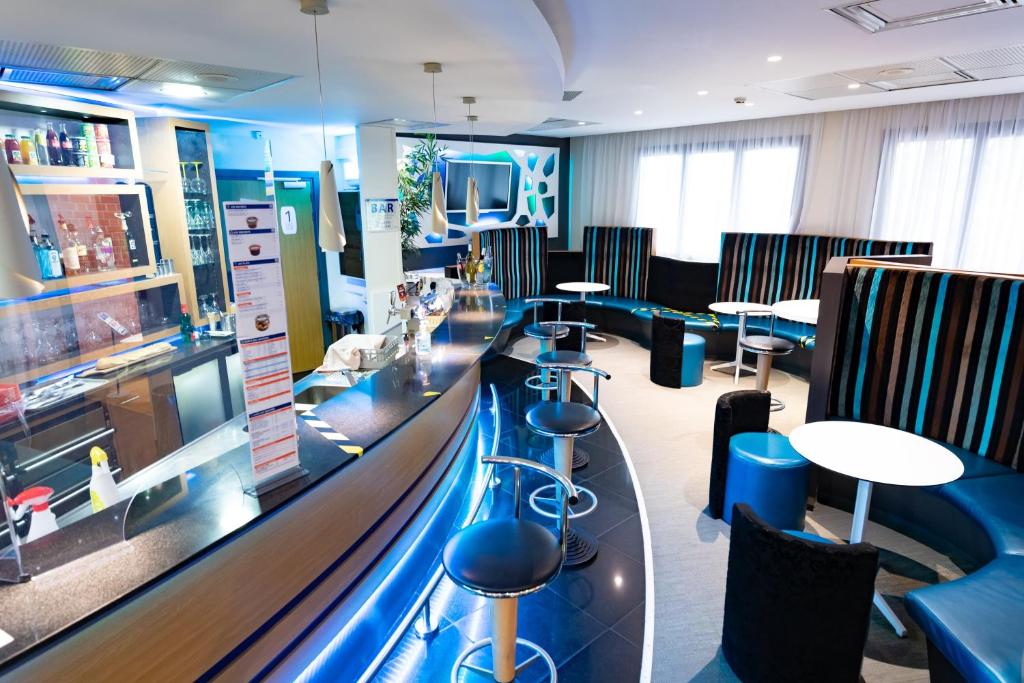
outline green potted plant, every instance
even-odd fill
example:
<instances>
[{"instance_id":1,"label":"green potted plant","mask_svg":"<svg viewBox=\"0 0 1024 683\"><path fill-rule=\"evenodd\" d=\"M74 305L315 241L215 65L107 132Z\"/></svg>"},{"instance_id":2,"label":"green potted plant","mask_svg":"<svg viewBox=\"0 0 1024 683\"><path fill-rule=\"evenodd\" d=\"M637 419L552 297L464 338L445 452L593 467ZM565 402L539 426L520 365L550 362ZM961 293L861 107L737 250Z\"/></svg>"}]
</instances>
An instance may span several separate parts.
<instances>
[{"instance_id":1,"label":"green potted plant","mask_svg":"<svg viewBox=\"0 0 1024 683\"><path fill-rule=\"evenodd\" d=\"M398 183L399 198L401 202L400 225L403 256L415 254L418 250L415 244L415 239L421 232L420 217L430 209L432 173L437 163L444 159L447 148L438 144L436 136L428 134L399 162Z\"/></svg>"}]
</instances>

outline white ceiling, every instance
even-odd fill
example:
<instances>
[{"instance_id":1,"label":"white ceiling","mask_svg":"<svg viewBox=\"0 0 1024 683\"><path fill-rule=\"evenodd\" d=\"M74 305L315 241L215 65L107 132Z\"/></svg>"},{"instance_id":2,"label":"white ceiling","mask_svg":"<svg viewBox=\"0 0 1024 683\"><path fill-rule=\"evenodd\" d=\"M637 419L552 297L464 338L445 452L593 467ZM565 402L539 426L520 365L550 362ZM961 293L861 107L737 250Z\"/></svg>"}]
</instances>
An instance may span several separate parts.
<instances>
[{"instance_id":1,"label":"white ceiling","mask_svg":"<svg viewBox=\"0 0 1024 683\"><path fill-rule=\"evenodd\" d=\"M328 123L332 128L394 117L415 120L431 120L430 83L420 66L423 61L443 61L446 72L437 77L438 119L454 125L445 132L464 130L462 95L477 96L478 133L504 134L525 130L551 116L599 123L550 134L589 134L1023 91L1024 77L810 101L758 88L755 84L1024 43L1024 7L871 35L824 10L840 0L637 0L328 0L332 12L319 20ZM298 12L298 0L177 0L158 3L129 0L51 0L45 3L20 0L5 10L0 37L293 74L300 78L219 104L198 100L174 103L176 107L214 116L308 125L319 123L312 43L312 18ZM887 0L921 6L949 6L949 0ZM561 90L583 90L575 101L562 103ZM756 105L741 108L731 100L742 94ZM784 56L780 63L765 62L772 53ZM134 95L139 104L155 103Z\"/></svg>"}]
</instances>

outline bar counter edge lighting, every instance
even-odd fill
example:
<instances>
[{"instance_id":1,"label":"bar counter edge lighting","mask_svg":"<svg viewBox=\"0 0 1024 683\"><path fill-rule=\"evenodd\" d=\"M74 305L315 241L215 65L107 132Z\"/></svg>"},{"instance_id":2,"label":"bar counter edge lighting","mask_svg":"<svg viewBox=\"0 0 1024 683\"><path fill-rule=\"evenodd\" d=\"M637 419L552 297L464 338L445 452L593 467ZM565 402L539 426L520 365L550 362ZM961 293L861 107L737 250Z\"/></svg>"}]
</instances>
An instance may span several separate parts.
<instances>
[{"instance_id":1,"label":"bar counter edge lighting","mask_svg":"<svg viewBox=\"0 0 1024 683\"><path fill-rule=\"evenodd\" d=\"M365 381L318 406L316 418L366 448L361 457L351 457L299 420L301 461L304 442L318 446L314 459L349 457L351 461L312 482L265 501L254 518L193 555L63 629L40 638L38 642L1 661L0 677L12 680L198 680L293 680L329 670L332 680L357 680L368 671L436 570L434 558L466 508L479 475L476 421L480 404L480 362L504 320L505 300L495 288L458 290L450 314L434 332L431 356L422 358L411 351ZM123 563L160 566L160 534L184 529L158 525L122 545ZM90 556L55 571L80 573L80 590L89 591ZM37 578L16 588L44 589ZM212 520L197 514L189 523Z\"/></svg>"}]
</instances>

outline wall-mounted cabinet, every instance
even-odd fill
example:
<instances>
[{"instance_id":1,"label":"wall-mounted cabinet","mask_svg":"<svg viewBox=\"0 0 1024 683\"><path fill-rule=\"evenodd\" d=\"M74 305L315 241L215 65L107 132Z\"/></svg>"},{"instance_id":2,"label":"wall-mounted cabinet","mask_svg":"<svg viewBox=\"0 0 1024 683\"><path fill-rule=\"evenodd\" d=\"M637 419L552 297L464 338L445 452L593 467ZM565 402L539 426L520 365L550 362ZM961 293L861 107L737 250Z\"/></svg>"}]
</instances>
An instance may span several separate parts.
<instances>
[{"instance_id":1,"label":"wall-mounted cabinet","mask_svg":"<svg viewBox=\"0 0 1024 683\"><path fill-rule=\"evenodd\" d=\"M54 291L114 280L154 274L156 269L148 209L143 186L99 184L61 185L25 184L22 190L46 290Z\"/></svg>"},{"instance_id":2,"label":"wall-mounted cabinet","mask_svg":"<svg viewBox=\"0 0 1024 683\"><path fill-rule=\"evenodd\" d=\"M127 110L13 92L0 92L0 135L8 162L18 179L81 179L98 178L132 180L142 176L138 136L134 113Z\"/></svg>"},{"instance_id":3,"label":"wall-mounted cabinet","mask_svg":"<svg viewBox=\"0 0 1024 683\"><path fill-rule=\"evenodd\" d=\"M145 118L138 121L140 139L146 148L145 179L152 187L161 255L174 261L175 269L184 275L185 299L194 318L200 325L206 322L201 313L201 304L205 302L224 310L227 305L227 270L221 233L216 184L208 126L198 122L166 118Z\"/></svg>"}]
</instances>

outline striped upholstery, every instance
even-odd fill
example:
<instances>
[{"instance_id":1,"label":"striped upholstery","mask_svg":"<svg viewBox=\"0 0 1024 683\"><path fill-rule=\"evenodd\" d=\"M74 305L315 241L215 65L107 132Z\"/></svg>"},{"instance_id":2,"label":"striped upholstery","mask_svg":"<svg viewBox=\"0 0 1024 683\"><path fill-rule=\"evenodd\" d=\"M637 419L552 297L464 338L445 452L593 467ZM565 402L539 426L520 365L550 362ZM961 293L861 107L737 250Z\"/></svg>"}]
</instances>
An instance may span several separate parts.
<instances>
[{"instance_id":1,"label":"striped upholstery","mask_svg":"<svg viewBox=\"0 0 1024 683\"><path fill-rule=\"evenodd\" d=\"M900 242L825 236L758 233L724 233L720 260L717 299L721 301L742 301L771 304L781 300L819 298L821 276L829 259L835 256L871 256L901 254L931 254L932 244L922 242Z\"/></svg>"},{"instance_id":2,"label":"striped upholstery","mask_svg":"<svg viewBox=\"0 0 1024 683\"><path fill-rule=\"evenodd\" d=\"M885 425L943 441L1024 471L1024 340L1024 279L913 268L889 268L858 265L847 268L827 409L830 416Z\"/></svg>"},{"instance_id":3,"label":"striped upholstery","mask_svg":"<svg viewBox=\"0 0 1024 683\"><path fill-rule=\"evenodd\" d=\"M492 229L480 232L480 245L492 258L492 279L500 288L507 300L543 295L546 286L547 248L547 227L527 226Z\"/></svg>"},{"instance_id":4,"label":"striped upholstery","mask_svg":"<svg viewBox=\"0 0 1024 683\"><path fill-rule=\"evenodd\" d=\"M634 227L604 227L586 226L584 230L583 247L585 280L607 284L611 287L606 295L641 299L646 299L649 264L653 243L653 229Z\"/></svg>"}]
</instances>

